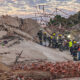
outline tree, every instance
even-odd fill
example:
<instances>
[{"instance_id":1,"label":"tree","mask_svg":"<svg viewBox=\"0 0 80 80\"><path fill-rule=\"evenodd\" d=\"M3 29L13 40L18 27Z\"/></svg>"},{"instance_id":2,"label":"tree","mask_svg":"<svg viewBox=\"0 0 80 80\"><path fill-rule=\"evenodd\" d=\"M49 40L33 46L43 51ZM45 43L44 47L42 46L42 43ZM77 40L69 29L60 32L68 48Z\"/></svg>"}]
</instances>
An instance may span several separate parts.
<instances>
[{"instance_id":1,"label":"tree","mask_svg":"<svg viewBox=\"0 0 80 80\"><path fill-rule=\"evenodd\" d=\"M50 19L49 24L52 25L59 26L60 24L65 27L71 27L79 23L80 23L80 10L79 12L75 14L70 16L69 18L65 18L60 15L57 15L53 18L55 19Z\"/></svg>"},{"instance_id":2,"label":"tree","mask_svg":"<svg viewBox=\"0 0 80 80\"><path fill-rule=\"evenodd\" d=\"M80 10L78 13L78 20L80 23Z\"/></svg>"}]
</instances>

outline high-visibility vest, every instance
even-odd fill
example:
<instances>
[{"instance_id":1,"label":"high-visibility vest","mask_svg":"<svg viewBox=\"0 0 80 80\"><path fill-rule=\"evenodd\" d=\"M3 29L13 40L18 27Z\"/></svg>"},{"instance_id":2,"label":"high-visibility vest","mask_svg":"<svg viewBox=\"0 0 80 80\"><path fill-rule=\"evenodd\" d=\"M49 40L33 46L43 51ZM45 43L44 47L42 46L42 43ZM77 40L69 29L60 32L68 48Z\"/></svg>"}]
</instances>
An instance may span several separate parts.
<instances>
[{"instance_id":1,"label":"high-visibility vest","mask_svg":"<svg viewBox=\"0 0 80 80\"><path fill-rule=\"evenodd\" d=\"M72 45L72 41L69 42L69 47L72 47L73 43Z\"/></svg>"}]
</instances>

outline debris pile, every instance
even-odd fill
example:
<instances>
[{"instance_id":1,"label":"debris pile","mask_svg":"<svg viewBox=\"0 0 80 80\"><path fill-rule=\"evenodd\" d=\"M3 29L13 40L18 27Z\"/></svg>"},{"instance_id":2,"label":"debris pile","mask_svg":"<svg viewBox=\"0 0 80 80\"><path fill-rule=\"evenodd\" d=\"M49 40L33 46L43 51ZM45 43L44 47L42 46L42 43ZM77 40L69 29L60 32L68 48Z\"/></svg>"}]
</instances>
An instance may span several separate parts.
<instances>
[{"instance_id":1,"label":"debris pile","mask_svg":"<svg viewBox=\"0 0 80 80\"><path fill-rule=\"evenodd\" d=\"M67 60L65 61L71 60L71 56L66 54L61 53L64 55L58 54L55 50L53 53L53 49L45 48L35 43L26 41L27 40L31 40L31 41L35 40L35 41L37 40L36 35L40 28L39 24L34 20L30 19L23 19L15 17L6 16L2 16L0 19L0 44L5 47L1 47L0 45L2 53L0 51L0 57L2 57L3 62L6 61L5 63L8 63L8 61L12 61L10 62L11 64L14 60L14 65L10 64L10 67L8 67L5 65L0 64L0 80L31 80L51 80L59 78L77 77L80 77L80 72L79 74L80 68L80 63L70 62L66 62L56 63L46 62L47 60L41 61L35 60L38 62L31 62L25 63L28 61L26 61L27 59L31 60L36 58L39 59L50 59L54 61L62 61ZM21 50L23 51L19 54L17 54L17 51L19 51ZM49 29L45 30L50 34L51 34ZM22 61L26 60L22 63L18 62L20 63L17 62L21 60ZM65 57L68 56L69 56L69 59ZM20 42L20 45L17 45L15 44L19 44ZM17 58L16 59L16 60L13 59ZM15 45L17 46L12 46ZM18 48L17 50L15 49ZM17 55L19 56L16 56Z\"/></svg>"},{"instance_id":2,"label":"debris pile","mask_svg":"<svg viewBox=\"0 0 80 80\"><path fill-rule=\"evenodd\" d=\"M12 27L19 28L21 24L21 20L17 17L13 17L6 15L5 17L4 15L0 17L0 25L6 24Z\"/></svg>"},{"instance_id":3,"label":"debris pile","mask_svg":"<svg viewBox=\"0 0 80 80\"><path fill-rule=\"evenodd\" d=\"M72 27L73 30L80 30L80 23Z\"/></svg>"},{"instance_id":4,"label":"debris pile","mask_svg":"<svg viewBox=\"0 0 80 80\"><path fill-rule=\"evenodd\" d=\"M19 78L23 80L53 80L58 79L69 78L76 77L80 77L80 62L74 62L70 61L66 62L62 62L58 63L59 62L55 63L47 62L43 61L45 62L41 62L35 63L37 62L25 64L24 62L22 63L18 63L12 66L9 67L11 67L11 71L9 73L8 71L7 77L10 78L5 80L17 80L15 79L19 80Z\"/></svg>"},{"instance_id":5,"label":"debris pile","mask_svg":"<svg viewBox=\"0 0 80 80\"><path fill-rule=\"evenodd\" d=\"M40 26L35 20L29 19L24 19L23 22L22 29L23 31L28 33L29 34L34 37L36 37L37 32L40 30Z\"/></svg>"},{"instance_id":6,"label":"debris pile","mask_svg":"<svg viewBox=\"0 0 80 80\"><path fill-rule=\"evenodd\" d=\"M40 62L36 63L29 64L27 65L23 64L19 64L15 65L12 69L13 71L18 70L30 71L34 70L32 71L36 70L34 71L46 71L51 73L52 77L52 79L63 78L77 77L80 77L80 62L75 63L77 62L67 61L69 62L65 62L57 63L59 62L55 63L48 62L44 62L38 63Z\"/></svg>"},{"instance_id":7,"label":"debris pile","mask_svg":"<svg viewBox=\"0 0 80 80\"><path fill-rule=\"evenodd\" d=\"M80 41L80 23L72 27L71 34L74 38L75 37L76 40ZM76 37L76 35L77 35L77 36Z\"/></svg>"},{"instance_id":8,"label":"debris pile","mask_svg":"<svg viewBox=\"0 0 80 80\"><path fill-rule=\"evenodd\" d=\"M7 31L9 36L10 34L12 37L12 34L16 34L23 37L24 38L28 38L28 37L32 39L32 38L36 38L36 36L35 36L39 30L40 28L40 26L37 22L37 21L30 19L23 19L16 17L12 17L7 15L5 16L1 16L0 19L0 31Z\"/></svg>"},{"instance_id":9,"label":"debris pile","mask_svg":"<svg viewBox=\"0 0 80 80\"><path fill-rule=\"evenodd\" d=\"M13 45L13 44L21 42L19 41L25 39L28 40L28 39L31 40L36 41L37 39L37 37L36 37L38 30L39 32L40 26L35 20L29 19L23 19L16 17L12 17L7 15L5 16L1 16L0 19L0 35L1 33L0 38L0 44L5 45L7 44L8 47Z\"/></svg>"}]
</instances>

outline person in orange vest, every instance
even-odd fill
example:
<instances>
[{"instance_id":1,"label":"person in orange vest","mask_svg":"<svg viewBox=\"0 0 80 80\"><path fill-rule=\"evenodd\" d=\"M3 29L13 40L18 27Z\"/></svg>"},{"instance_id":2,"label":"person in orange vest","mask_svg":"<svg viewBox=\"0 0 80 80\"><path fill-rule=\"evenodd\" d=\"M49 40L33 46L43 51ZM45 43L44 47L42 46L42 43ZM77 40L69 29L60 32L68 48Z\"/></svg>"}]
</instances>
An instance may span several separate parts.
<instances>
[{"instance_id":1,"label":"person in orange vest","mask_svg":"<svg viewBox=\"0 0 80 80\"><path fill-rule=\"evenodd\" d=\"M79 44L78 52L77 56L78 54L78 60L80 60L80 46Z\"/></svg>"}]
</instances>

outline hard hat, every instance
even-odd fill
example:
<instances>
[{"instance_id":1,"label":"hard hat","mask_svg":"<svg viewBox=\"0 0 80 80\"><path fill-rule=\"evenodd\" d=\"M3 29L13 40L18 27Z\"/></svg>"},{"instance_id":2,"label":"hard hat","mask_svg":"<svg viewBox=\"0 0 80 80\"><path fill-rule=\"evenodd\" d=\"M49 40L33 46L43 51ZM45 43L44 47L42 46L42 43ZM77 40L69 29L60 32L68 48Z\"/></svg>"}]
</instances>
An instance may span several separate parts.
<instances>
[{"instance_id":1,"label":"hard hat","mask_svg":"<svg viewBox=\"0 0 80 80\"><path fill-rule=\"evenodd\" d=\"M59 34L59 36L62 36L62 34Z\"/></svg>"},{"instance_id":2,"label":"hard hat","mask_svg":"<svg viewBox=\"0 0 80 80\"><path fill-rule=\"evenodd\" d=\"M57 34L53 33L53 37L54 36Z\"/></svg>"},{"instance_id":3,"label":"hard hat","mask_svg":"<svg viewBox=\"0 0 80 80\"><path fill-rule=\"evenodd\" d=\"M50 36L51 39L53 39L53 36Z\"/></svg>"},{"instance_id":4,"label":"hard hat","mask_svg":"<svg viewBox=\"0 0 80 80\"><path fill-rule=\"evenodd\" d=\"M46 34L46 32L43 33Z\"/></svg>"},{"instance_id":5,"label":"hard hat","mask_svg":"<svg viewBox=\"0 0 80 80\"><path fill-rule=\"evenodd\" d=\"M74 41L72 42L75 44L78 42Z\"/></svg>"}]
</instances>

